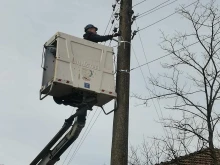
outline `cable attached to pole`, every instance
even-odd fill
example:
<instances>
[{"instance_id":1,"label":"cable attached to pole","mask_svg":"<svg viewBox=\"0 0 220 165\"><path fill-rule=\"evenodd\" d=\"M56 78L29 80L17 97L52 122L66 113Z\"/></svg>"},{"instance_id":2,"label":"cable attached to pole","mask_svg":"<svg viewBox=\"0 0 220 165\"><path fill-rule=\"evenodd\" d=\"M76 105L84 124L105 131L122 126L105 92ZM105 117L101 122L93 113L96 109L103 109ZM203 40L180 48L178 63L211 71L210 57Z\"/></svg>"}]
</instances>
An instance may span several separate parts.
<instances>
[{"instance_id":1,"label":"cable attached to pole","mask_svg":"<svg viewBox=\"0 0 220 165\"><path fill-rule=\"evenodd\" d=\"M155 22L139 30L140 31L141 31L150 27L168 18L174 15L175 14L176 14L181 10L178 10L173 13ZM187 6L183 8L185 9L189 7L199 1L200 0L197 0Z\"/></svg>"}]
</instances>

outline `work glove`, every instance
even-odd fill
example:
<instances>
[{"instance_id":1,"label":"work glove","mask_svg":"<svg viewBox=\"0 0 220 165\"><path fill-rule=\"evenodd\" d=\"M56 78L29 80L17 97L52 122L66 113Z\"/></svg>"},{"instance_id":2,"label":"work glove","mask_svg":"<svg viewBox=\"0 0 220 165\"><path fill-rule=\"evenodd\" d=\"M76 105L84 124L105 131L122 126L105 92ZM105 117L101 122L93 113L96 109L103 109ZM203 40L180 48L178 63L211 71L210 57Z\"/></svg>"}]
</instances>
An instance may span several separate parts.
<instances>
[{"instance_id":1,"label":"work glove","mask_svg":"<svg viewBox=\"0 0 220 165\"><path fill-rule=\"evenodd\" d=\"M114 36L112 37L117 37L122 35L120 33L116 33L112 35Z\"/></svg>"}]
</instances>

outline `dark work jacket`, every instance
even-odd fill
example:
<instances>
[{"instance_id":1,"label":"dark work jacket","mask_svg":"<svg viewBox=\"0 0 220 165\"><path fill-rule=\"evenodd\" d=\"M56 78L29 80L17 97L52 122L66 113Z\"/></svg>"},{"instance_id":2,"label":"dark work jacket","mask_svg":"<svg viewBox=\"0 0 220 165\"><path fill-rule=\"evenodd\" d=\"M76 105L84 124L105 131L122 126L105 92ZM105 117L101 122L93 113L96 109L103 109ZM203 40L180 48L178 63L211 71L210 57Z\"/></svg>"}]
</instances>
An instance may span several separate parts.
<instances>
[{"instance_id":1,"label":"dark work jacket","mask_svg":"<svg viewBox=\"0 0 220 165\"><path fill-rule=\"evenodd\" d=\"M91 32L86 32L83 36L84 39L94 42L98 43L99 42L103 42L109 40L110 40L114 37L111 35L109 35L101 36L97 34L95 34Z\"/></svg>"}]
</instances>

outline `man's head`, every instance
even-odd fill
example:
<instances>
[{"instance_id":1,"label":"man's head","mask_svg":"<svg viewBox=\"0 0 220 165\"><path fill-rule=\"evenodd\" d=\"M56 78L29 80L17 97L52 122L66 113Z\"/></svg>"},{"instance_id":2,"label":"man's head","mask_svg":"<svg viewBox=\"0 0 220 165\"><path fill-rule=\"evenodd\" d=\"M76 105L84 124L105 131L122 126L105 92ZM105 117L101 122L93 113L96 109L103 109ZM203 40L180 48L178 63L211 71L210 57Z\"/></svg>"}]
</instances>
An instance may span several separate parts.
<instances>
[{"instance_id":1,"label":"man's head","mask_svg":"<svg viewBox=\"0 0 220 165\"><path fill-rule=\"evenodd\" d=\"M89 24L84 28L86 33L87 31L88 33L88 31L96 34L98 29L98 28L91 24Z\"/></svg>"}]
</instances>

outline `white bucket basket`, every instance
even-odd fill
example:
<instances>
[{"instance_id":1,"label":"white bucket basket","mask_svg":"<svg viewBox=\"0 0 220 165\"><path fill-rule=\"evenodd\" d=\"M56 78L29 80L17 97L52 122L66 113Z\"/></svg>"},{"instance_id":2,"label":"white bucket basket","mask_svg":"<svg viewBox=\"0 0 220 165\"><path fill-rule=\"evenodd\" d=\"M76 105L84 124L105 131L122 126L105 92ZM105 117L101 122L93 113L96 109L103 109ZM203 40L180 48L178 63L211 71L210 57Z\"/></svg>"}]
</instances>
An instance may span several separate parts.
<instances>
[{"instance_id":1,"label":"white bucket basket","mask_svg":"<svg viewBox=\"0 0 220 165\"><path fill-rule=\"evenodd\" d=\"M68 100L68 98L73 97L77 100L77 98L84 96L92 96L97 98L97 102L96 106L102 106L118 96L115 91L114 71L113 62L113 48L105 46L89 41L66 34L65 33L57 32L45 45L44 62L43 69L44 67L42 85L40 92L40 100L44 99L48 95L52 96L55 98L64 98ZM66 105L74 106L69 99L69 103L66 103Z\"/></svg>"}]
</instances>

